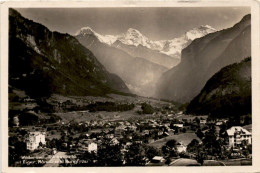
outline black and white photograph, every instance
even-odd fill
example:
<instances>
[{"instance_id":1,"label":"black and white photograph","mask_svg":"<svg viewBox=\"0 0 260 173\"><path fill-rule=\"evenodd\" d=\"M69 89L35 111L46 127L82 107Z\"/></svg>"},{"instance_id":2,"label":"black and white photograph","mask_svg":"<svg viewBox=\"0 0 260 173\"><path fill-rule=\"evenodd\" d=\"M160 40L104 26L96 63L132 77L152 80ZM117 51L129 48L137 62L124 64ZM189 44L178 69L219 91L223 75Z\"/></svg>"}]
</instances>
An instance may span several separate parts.
<instances>
[{"instance_id":1,"label":"black and white photograph","mask_svg":"<svg viewBox=\"0 0 260 173\"><path fill-rule=\"evenodd\" d=\"M1 114L1 117L5 116L7 138L1 141L6 140L7 163L10 168L25 167L92 167L154 167L191 167L200 168L212 166L227 167L231 170L233 166L252 167L254 158L254 128L252 86L254 81L252 68L254 60L252 38L252 6L189 6L152 6L72 7L8 7L7 22L7 73L7 115Z\"/></svg>"}]
</instances>

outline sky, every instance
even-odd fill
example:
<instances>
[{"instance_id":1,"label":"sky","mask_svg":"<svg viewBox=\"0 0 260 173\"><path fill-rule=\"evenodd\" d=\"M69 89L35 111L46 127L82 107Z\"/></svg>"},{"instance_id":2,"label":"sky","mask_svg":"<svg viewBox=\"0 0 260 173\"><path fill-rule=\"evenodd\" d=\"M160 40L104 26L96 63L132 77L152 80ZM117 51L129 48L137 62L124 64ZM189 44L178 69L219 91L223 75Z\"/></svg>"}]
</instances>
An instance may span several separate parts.
<instances>
[{"instance_id":1,"label":"sky","mask_svg":"<svg viewBox=\"0 0 260 173\"><path fill-rule=\"evenodd\" d=\"M133 28L138 30L147 37L152 40L159 40L172 39L180 36L189 30L204 25L209 25L218 30L219 30L231 27L242 19L243 16L250 13L250 7L151 7L147 8L143 7L137 8L130 8L124 7L126 8L18 8L16 9L25 17L42 24L49 28L52 31L57 31L63 33L67 33L74 35L80 28L88 26L98 33L103 35L107 34L116 35L126 32L128 28Z\"/></svg>"}]
</instances>

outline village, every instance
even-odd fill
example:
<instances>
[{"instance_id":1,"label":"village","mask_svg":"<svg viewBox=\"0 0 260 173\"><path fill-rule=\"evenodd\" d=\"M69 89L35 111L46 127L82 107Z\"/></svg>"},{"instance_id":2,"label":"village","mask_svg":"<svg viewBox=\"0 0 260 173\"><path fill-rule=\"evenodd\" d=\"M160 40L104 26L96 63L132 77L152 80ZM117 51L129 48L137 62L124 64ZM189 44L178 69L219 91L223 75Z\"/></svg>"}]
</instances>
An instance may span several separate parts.
<instances>
[{"instance_id":1,"label":"village","mask_svg":"<svg viewBox=\"0 0 260 173\"><path fill-rule=\"evenodd\" d=\"M16 151L17 155L13 155L13 163L22 166L182 166L192 166L209 165L218 166L244 164L251 164L252 144L251 125L242 126L230 126L229 119L211 119L207 116L196 116L186 115L182 112L174 113L172 111L165 114L159 113L153 113L150 117L142 119L114 120L93 120L82 122L71 121L66 123L59 119L56 123L35 126L19 127L19 122L12 129L16 135L9 138L10 152ZM17 152L17 150L21 150L20 155Z\"/></svg>"}]
</instances>

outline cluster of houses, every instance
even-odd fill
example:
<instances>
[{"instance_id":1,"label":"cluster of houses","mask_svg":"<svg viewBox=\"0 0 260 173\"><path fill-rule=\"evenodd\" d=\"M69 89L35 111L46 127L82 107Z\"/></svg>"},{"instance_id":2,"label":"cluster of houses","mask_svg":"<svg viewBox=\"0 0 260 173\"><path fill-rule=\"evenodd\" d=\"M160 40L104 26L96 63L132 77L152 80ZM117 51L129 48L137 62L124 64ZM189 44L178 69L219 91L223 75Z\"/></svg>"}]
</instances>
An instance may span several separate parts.
<instances>
[{"instance_id":1,"label":"cluster of houses","mask_svg":"<svg viewBox=\"0 0 260 173\"><path fill-rule=\"evenodd\" d=\"M86 136L78 141L77 143L73 142L71 146L77 150L75 151L82 152L97 152L99 146L102 142L103 139L109 139L111 145L115 145L119 143L122 139L126 139L124 145L131 145L132 142L149 143L153 142L158 139L168 136L170 132L175 132L174 128L181 129L185 127L183 121L178 121L178 123L171 123L171 119L159 119L155 120L151 119L144 119L146 120L130 121L118 121L104 122L100 124L97 121L96 125L106 125L106 127L114 127L113 130L104 129L99 135L91 138L89 134L85 134ZM239 126L234 126L226 131L228 136L228 143L229 147L238 147L245 144L252 144L252 136L251 132L244 128ZM45 138L46 132L30 132L27 137L26 140L27 149L32 151L46 144ZM177 141L177 149L179 153L186 152L187 145L186 147L181 141ZM218 120L220 121L209 122L215 124L217 127L227 120ZM200 118L199 122L202 126L208 123L206 119ZM79 125L92 126L94 122L88 123L79 123ZM137 139L133 139L136 135L140 137ZM148 141L144 141L145 138Z\"/></svg>"}]
</instances>

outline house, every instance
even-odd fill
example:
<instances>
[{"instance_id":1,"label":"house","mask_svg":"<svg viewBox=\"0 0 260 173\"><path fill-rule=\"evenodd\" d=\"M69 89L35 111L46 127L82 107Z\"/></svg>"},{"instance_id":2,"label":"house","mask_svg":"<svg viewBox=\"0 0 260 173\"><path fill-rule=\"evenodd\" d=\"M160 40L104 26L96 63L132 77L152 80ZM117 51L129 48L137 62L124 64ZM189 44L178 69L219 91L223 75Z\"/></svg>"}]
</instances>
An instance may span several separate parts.
<instances>
[{"instance_id":1,"label":"house","mask_svg":"<svg viewBox=\"0 0 260 173\"><path fill-rule=\"evenodd\" d=\"M163 133L167 136L169 136L169 133L165 132Z\"/></svg>"},{"instance_id":2,"label":"house","mask_svg":"<svg viewBox=\"0 0 260 173\"><path fill-rule=\"evenodd\" d=\"M149 130L144 130L141 135L143 136L148 135L149 135Z\"/></svg>"},{"instance_id":3,"label":"house","mask_svg":"<svg viewBox=\"0 0 260 173\"><path fill-rule=\"evenodd\" d=\"M110 145L115 145L119 144L119 142L116 138L113 138L112 140L111 138Z\"/></svg>"},{"instance_id":4,"label":"house","mask_svg":"<svg viewBox=\"0 0 260 173\"><path fill-rule=\"evenodd\" d=\"M115 127L115 132L114 133L115 137L120 138L121 138L123 134L126 129L126 126L120 125L122 126L120 126L116 128Z\"/></svg>"},{"instance_id":5,"label":"house","mask_svg":"<svg viewBox=\"0 0 260 173\"><path fill-rule=\"evenodd\" d=\"M93 152L97 153L97 143L93 142L90 142L88 145L88 151L89 153Z\"/></svg>"},{"instance_id":6,"label":"house","mask_svg":"<svg viewBox=\"0 0 260 173\"><path fill-rule=\"evenodd\" d=\"M52 148L52 153L54 156L57 152L57 149L56 148Z\"/></svg>"},{"instance_id":7,"label":"house","mask_svg":"<svg viewBox=\"0 0 260 173\"><path fill-rule=\"evenodd\" d=\"M137 127L133 125L131 126L130 126L127 128L131 131L136 132Z\"/></svg>"},{"instance_id":8,"label":"house","mask_svg":"<svg viewBox=\"0 0 260 173\"><path fill-rule=\"evenodd\" d=\"M132 144L132 142L127 142L127 143L123 145L123 149L127 151L128 151L129 148Z\"/></svg>"},{"instance_id":9,"label":"house","mask_svg":"<svg viewBox=\"0 0 260 173\"><path fill-rule=\"evenodd\" d=\"M156 156L152 158L152 162L155 163L160 163L165 161L165 159L161 156Z\"/></svg>"},{"instance_id":10,"label":"house","mask_svg":"<svg viewBox=\"0 0 260 173\"><path fill-rule=\"evenodd\" d=\"M183 124L174 124L173 126L181 128L183 128Z\"/></svg>"},{"instance_id":11,"label":"house","mask_svg":"<svg viewBox=\"0 0 260 173\"><path fill-rule=\"evenodd\" d=\"M125 122L126 127L127 126L128 126L132 125L128 122Z\"/></svg>"},{"instance_id":12,"label":"house","mask_svg":"<svg viewBox=\"0 0 260 173\"><path fill-rule=\"evenodd\" d=\"M142 141L135 141L136 144L142 144L144 142Z\"/></svg>"},{"instance_id":13,"label":"house","mask_svg":"<svg viewBox=\"0 0 260 173\"><path fill-rule=\"evenodd\" d=\"M110 139L114 138L114 134L106 134L105 137L109 139Z\"/></svg>"},{"instance_id":14,"label":"house","mask_svg":"<svg viewBox=\"0 0 260 173\"><path fill-rule=\"evenodd\" d=\"M164 127L170 127L170 123L166 123L165 122Z\"/></svg>"},{"instance_id":15,"label":"house","mask_svg":"<svg viewBox=\"0 0 260 173\"><path fill-rule=\"evenodd\" d=\"M97 143L92 140L87 139L83 139L85 140L80 141L77 146L79 149L80 150L85 152L86 151L90 152L88 153L95 152L96 154L97 150Z\"/></svg>"},{"instance_id":16,"label":"house","mask_svg":"<svg viewBox=\"0 0 260 173\"><path fill-rule=\"evenodd\" d=\"M186 152L187 146L182 143L183 142L179 142L176 144L176 148L179 153L184 152Z\"/></svg>"},{"instance_id":17,"label":"house","mask_svg":"<svg viewBox=\"0 0 260 173\"><path fill-rule=\"evenodd\" d=\"M176 114L181 115L183 114L183 111L181 111Z\"/></svg>"},{"instance_id":18,"label":"house","mask_svg":"<svg viewBox=\"0 0 260 173\"><path fill-rule=\"evenodd\" d=\"M45 137L46 133L44 132L29 132L28 136L26 140L26 147L27 149L32 151L38 148L39 146L44 145L46 144Z\"/></svg>"},{"instance_id":19,"label":"house","mask_svg":"<svg viewBox=\"0 0 260 173\"><path fill-rule=\"evenodd\" d=\"M217 123L216 121L216 126L220 126L224 123L222 121L218 121Z\"/></svg>"},{"instance_id":20,"label":"house","mask_svg":"<svg viewBox=\"0 0 260 173\"><path fill-rule=\"evenodd\" d=\"M252 144L252 134L247 130L239 126L235 126L231 127L231 128L227 130L229 145L231 147L241 146L243 144L242 141L244 141L249 144Z\"/></svg>"},{"instance_id":21,"label":"house","mask_svg":"<svg viewBox=\"0 0 260 173\"><path fill-rule=\"evenodd\" d=\"M200 124L206 124L207 122L207 120L205 119L200 119Z\"/></svg>"},{"instance_id":22,"label":"house","mask_svg":"<svg viewBox=\"0 0 260 173\"><path fill-rule=\"evenodd\" d=\"M158 131L158 136L164 135L162 134L165 132L161 131Z\"/></svg>"},{"instance_id":23,"label":"house","mask_svg":"<svg viewBox=\"0 0 260 173\"><path fill-rule=\"evenodd\" d=\"M216 123L216 119L207 119L207 123L210 124L215 124Z\"/></svg>"},{"instance_id":24,"label":"house","mask_svg":"<svg viewBox=\"0 0 260 173\"><path fill-rule=\"evenodd\" d=\"M155 141L155 140L150 138L149 140L148 138L148 143L151 143Z\"/></svg>"}]
</instances>

